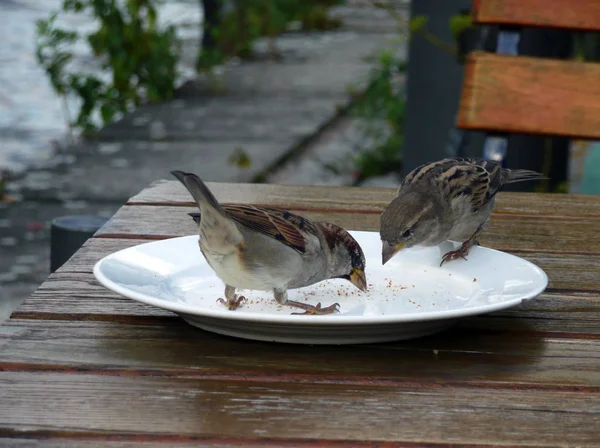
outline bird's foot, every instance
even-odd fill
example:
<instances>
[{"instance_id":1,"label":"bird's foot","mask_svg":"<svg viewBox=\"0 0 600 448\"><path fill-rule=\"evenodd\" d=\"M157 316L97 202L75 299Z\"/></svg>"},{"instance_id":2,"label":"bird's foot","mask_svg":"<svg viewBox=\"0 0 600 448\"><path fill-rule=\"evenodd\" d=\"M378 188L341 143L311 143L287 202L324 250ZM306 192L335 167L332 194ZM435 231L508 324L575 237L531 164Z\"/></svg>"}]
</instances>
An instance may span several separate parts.
<instances>
[{"instance_id":1,"label":"bird's foot","mask_svg":"<svg viewBox=\"0 0 600 448\"><path fill-rule=\"evenodd\" d=\"M473 245L479 245L479 242L476 240L468 240L461 245L459 249L447 252L442 258L440 265L441 266L446 262L447 262L461 258L467 260L466 256L467 256L470 249Z\"/></svg>"},{"instance_id":2,"label":"bird's foot","mask_svg":"<svg viewBox=\"0 0 600 448\"><path fill-rule=\"evenodd\" d=\"M217 302L224 304L229 310L235 310L241 305L243 301L247 301L245 297L241 295L233 295L231 298L226 300L222 298L217 299Z\"/></svg>"},{"instance_id":3,"label":"bird's foot","mask_svg":"<svg viewBox=\"0 0 600 448\"><path fill-rule=\"evenodd\" d=\"M319 303L315 306L308 304L300 302L294 301L289 301L285 304L287 305L303 309L306 312L300 313L290 313L296 315L325 315L332 314L339 311L339 304L335 303L325 308L321 308L321 303Z\"/></svg>"}]
</instances>

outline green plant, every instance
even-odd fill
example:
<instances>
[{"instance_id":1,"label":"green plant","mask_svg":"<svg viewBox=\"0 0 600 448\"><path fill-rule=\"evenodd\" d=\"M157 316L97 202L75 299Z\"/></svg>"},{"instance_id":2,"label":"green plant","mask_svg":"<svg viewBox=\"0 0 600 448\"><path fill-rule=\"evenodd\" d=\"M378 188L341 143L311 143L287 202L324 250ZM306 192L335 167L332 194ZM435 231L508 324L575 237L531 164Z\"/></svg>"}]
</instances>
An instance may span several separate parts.
<instances>
[{"instance_id":1,"label":"green plant","mask_svg":"<svg viewBox=\"0 0 600 448\"><path fill-rule=\"evenodd\" d=\"M291 22L299 22L302 30L327 29L335 28L340 24L338 20L328 18L327 13L332 6L341 2L340 0L233 0L231 9L221 15L218 25L210 30L215 43L212 48L201 48L197 62L197 70L203 71L222 63L226 60L233 57L249 58L253 56L252 48L257 39L264 37L269 38L269 45L272 55L277 56L277 50L274 45L274 38L286 30Z\"/></svg>"},{"instance_id":2,"label":"green plant","mask_svg":"<svg viewBox=\"0 0 600 448\"><path fill-rule=\"evenodd\" d=\"M365 122L364 133L373 143L367 147L360 149L354 159L356 184L369 177L400 171L402 167L402 150L404 141L405 95L403 80L406 64L391 51L385 50L379 55L376 67L372 70L367 91L356 97L354 114ZM406 40L418 36L442 50L453 55L457 54L456 45L449 44L441 40L427 30L427 16L416 16L408 21L394 7L390 2L371 0L373 6L388 11L396 20L399 37ZM470 17L458 14L450 19L449 25L455 39L471 25Z\"/></svg>"},{"instance_id":3,"label":"green plant","mask_svg":"<svg viewBox=\"0 0 600 448\"><path fill-rule=\"evenodd\" d=\"M70 129L79 128L87 135L96 129L93 115L98 114L104 124L111 122L121 114L127 113L143 102L169 100L173 95L177 74L176 69L180 47L173 25L161 30L157 23L157 14L153 0L63 0L62 11L75 13L90 12L98 22L98 30L84 37L80 36L75 32L59 28L56 23L59 12L52 13L48 20L37 21L36 55L38 62L45 70L55 91L63 100L66 121ZM73 73L69 66L73 59L72 46L81 38L86 39L93 54L100 63L101 69L110 75L110 80L106 81L94 74ZM67 105L68 96L75 96L79 99L80 105L76 118L71 119Z\"/></svg>"},{"instance_id":4,"label":"green plant","mask_svg":"<svg viewBox=\"0 0 600 448\"><path fill-rule=\"evenodd\" d=\"M372 146L359 152L354 159L357 171L356 178L357 182L370 177L398 171L402 168L401 153L403 145L403 131L405 112L405 102L403 80L404 64L398 60L391 51L385 50L379 55L377 67L373 69L370 79L369 87L365 93L357 98L353 111L354 115L365 120L364 135L373 141Z\"/></svg>"}]
</instances>

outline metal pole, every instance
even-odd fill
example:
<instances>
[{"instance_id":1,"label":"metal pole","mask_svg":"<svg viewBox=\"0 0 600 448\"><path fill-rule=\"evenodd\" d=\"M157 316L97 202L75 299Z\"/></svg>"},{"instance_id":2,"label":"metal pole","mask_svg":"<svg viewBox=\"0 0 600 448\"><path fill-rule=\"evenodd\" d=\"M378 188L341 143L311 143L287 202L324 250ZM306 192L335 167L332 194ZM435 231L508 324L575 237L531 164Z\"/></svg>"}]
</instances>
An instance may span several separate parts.
<instances>
[{"instance_id":1,"label":"metal pole","mask_svg":"<svg viewBox=\"0 0 600 448\"><path fill-rule=\"evenodd\" d=\"M453 155L453 145L449 144L449 137L455 131L455 116L459 99L463 76L463 69L455 56L446 52L426 41L420 35L411 36L407 69L407 93L406 116L404 129L405 137L403 156L403 171L406 173L423 163ZM470 8L472 0L412 0L411 5L411 18L422 14L428 18L427 31L451 45L454 41L449 24L452 16ZM460 139L462 134L458 133L450 138Z\"/></svg>"}]
</instances>

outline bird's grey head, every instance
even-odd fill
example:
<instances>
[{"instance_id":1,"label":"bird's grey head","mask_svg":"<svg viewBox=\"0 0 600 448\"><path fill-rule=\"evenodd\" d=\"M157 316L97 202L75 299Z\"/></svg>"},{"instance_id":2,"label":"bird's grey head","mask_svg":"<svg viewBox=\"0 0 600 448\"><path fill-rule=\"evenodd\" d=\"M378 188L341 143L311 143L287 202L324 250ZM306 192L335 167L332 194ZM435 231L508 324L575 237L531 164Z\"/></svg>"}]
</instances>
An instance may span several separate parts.
<instances>
[{"instance_id":1,"label":"bird's grey head","mask_svg":"<svg viewBox=\"0 0 600 448\"><path fill-rule=\"evenodd\" d=\"M441 225L441 218L439 209L433 201L432 195L420 190L414 190L399 194L388 206L381 215L380 234L382 245L382 264L386 263L399 251L404 248L409 248L416 245L422 244L438 232Z\"/></svg>"},{"instance_id":2,"label":"bird's grey head","mask_svg":"<svg viewBox=\"0 0 600 448\"><path fill-rule=\"evenodd\" d=\"M321 223L327 243L331 251L331 259L329 264L330 278L341 278L349 281L362 291L366 291L367 287L365 270L366 266L366 260L362 249L356 240L344 229L329 223Z\"/></svg>"}]
</instances>

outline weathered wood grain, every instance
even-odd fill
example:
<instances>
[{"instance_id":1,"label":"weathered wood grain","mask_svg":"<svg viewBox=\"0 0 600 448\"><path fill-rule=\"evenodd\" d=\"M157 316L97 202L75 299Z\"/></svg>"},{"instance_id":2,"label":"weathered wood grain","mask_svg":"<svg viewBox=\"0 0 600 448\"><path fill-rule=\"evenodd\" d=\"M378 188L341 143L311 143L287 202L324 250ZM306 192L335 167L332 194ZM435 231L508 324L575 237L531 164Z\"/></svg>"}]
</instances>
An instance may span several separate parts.
<instances>
[{"instance_id":1,"label":"weathered wood grain","mask_svg":"<svg viewBox=\"0 0 600 448\"><path fill-rule=\"evenodd\" d=\"M90 437L75 437L75 440L70 440L63 437L58 437L55 439L43 439L41 434L27 436L22 433L13 437L0 437L0 447L29 448L79 448L84 445L87 448L95 448L99 447L108 448L136 448L140 447L159 448L164 448L164 443L133 442L113 441L108 440L109 436L105 434L104 440L100 439L102 441L94 440ZM7 431L0 430L0 434ZM44 436L50 435L45 432Z\"/></svg>"},{"instance_id":2,"label":"weathered wood grain","mask_svg":"<svg viewBox=\"0 0 600 448\"><path fill-rule=\"evenodd\" d=\"M291 203L296 210L306 210L366 212L381 212L394 197L396 189L391 188L275 185L271 184L243 184L207 182L217 199L223 202L238 203L248 203L284 207L289 207ZM573 217L600 217L600 201L592 195L519 193L506 193L497 195L495 214L514 214ZM156 182L130 199L129 204L144 204L194 206L189 194L179 182L162 180Z\"/></svg>"},{"instance_id":3,"label":"weathered wood grain","mask_svg":"<svg viewBox=\"0 0 600 448\"><path fill-rule=\"evenodd\" d=\"M226 448L252 448L268 446L275 446L279 448L371 448L375 446L379 448L398 448L399 445L393 442L375 442L351 440L322 440L291 438L279 439L263 438L259 436L249 437L230 437L226 438L218 435L205 437L191 436L181 436L177 434L134 434L126 432L113 432L109 434L103 431L18 431L10 432L11 437L0 437L0 447L15 448L84 448L135 448L196 447L207 448L211 447ZM439 445L411 443L410 448L417 448L424 447L443 448ZM447 443L442 447L449 447ZM44 437L53 437L50 440ZM0 428L0 434L4 433Z\"/></svg>"},{"instance_id":4,"label":"weathered wood grain","mask_svg":"<svg viewBox=\"0 0 600 448\"><path fill-rule=\"evenodd\" d=\"M105 318L119 320L118 316L133 316L154 318L175 317L171 312L137 302L110 291L99 284L91 272L86 273L68 272L56 272L48 277L44 283L28 298L22 304L11 316L14 317L75 319L73 320L90 319L99 319L105 316Z\"/></svg>"},{"instance_id":5,"label":"weathered wood grain","mask_svg":"<svg viewBox=\"0 0 600 448\"><path fill-rule=\"evenodd\" d=\"M549 277L548 290L587 291L600 291L600 256L594 255L539 254L530 253L517 253L517 254L537 265L545 271Z\"/></svg>"},{"instance_id":6,"label":"weathered wood grain","mask_svg":"<svg viewBox=\"0 0 600 448\"><path fill-rule=\"evenodd\" d=\"M559 338L554 336L545 336L528 331L528 324L512 319L512 328L497 329L483 324L479 330L462 327L441 334L411 341L353 346L296 346L291 351L289 345L258 342L227 337L203 331L178 321L144 325L130 325L104 322L38 321L13 319L10 324L15 330L13 334L0 337L3 371L39 371L88 372L123 375L199 377L206 379L231 379L242 381L278 380L296 382L354 384L441 383L473 387L569 390L594 387L600 394L600 339Z\"/></svg>"},{"instance_id":7,"label":"weathered wood grain","mask_svg":"<svg viewBox=\"0 0 600 448\"><path fill-rule=\"evenodd\" d=\"M197 447L206 448L212 447L225 448L254 448L268 446L286 448L373 448L373 443L366 441L361 441L294 439L265 439L258 436L250 437L231 437L227 438L217 435L208 437L188 436L180 436L176 434L134 434L126 432L85 431L16 431L12 432L0 430L0 434L6 433L7 437L0 437L0 447L15 448L135 448ZM391 442L376 442L376 448L397 448L398 444ZM411 448L431 447L430 444L411 444Z\"/></svg>"},{"instance_id":8,"label":"weathered wood grain","mask_svg":"<svg viewBox=\"0 0 600 448\"><path fill-rule=\"evenodd\" d=\"M89 238L83 245L69 260L56 271L58 273L79 273L77 272L89 273L93 272L93 268L96 263L106 256L112 253L142 244L150 242L146 239L126 238L127 239L97 238Z\"/></svg>"},{"instance_id":9,"label":"weathered wood grain","mask_svg":"<svg viewBox=\"0 0 600 448\"><path fill-rule=\"evenodd\" d=\"M188 216L188 212L198 212L198 207L149 206L123 206L94 236L109 236L118 238L124 236L135 236L143 238L170 237L197 234L198 230L192 218ZM316 221L324 221L339 225L343 225L350 230L377 230L379 226L379 214L371 213L358 213L315 211L300 211L293 208L289 210Z\"/></svg>"},{"instance_id":10,"label":"weathered wood grain","mask_svg":"<svg viewBox=\"0 0 600 448\"><path fill-rule=\"evenodd\" d=\"M294 204L299 209L345 210L366 211L381 210L384 203L389 203L395 195L395 189L389 188L367 188L328 186L301 186L266 184L250 184L215 182L206 182L208 186L220 202L257 204L284 207ZM188 191L177 180L159 180L128 200L128 204L149 204L182 205L192 206L194 203Z\"/></svg>"},{"instance_id":11,"label":"weathered wood grain","mask_svg":"<svg viewBox=\"0 0 600 448\"><path fill-rule=\"evenodd\" d=\"M577 0L566 3L562 0L473 0L473 22L480 24L517 26L522 27L544 27L561 28L591 31L600 29L600 3L596 1Z\"/></svg>"},{"instance_id":12,"label":"weathered wood grain","mask_svg":"<svg viewBox=\"0 0 600 448\"><path fill-rule=\"evenodd\" d=\"M0 437L0 447L23 448L81 448L82 446L86 448L165 448L165 442L151 442L143 438L140 442L128 441L120 441L114 440L120 438L128 438L126 434L115 434L113 438L110 435L100 432L89 434L74 433L66 431L62 433L58 431L54 432L33 432L27 437L27 431L19 431L19 435L15 430L15 437ZM179 446L190 446L180 439L172 441ZM227 448L232 447L239 447L239 445L222 445L220 444L216 446ZM215 446L211 444L204 443L200 446ZM128 435L130 439L135 439L135 435ZM58 434L57 438L48 439L45 437L53 437ZM69 435L73 438L71 440L67 439ZM0 430L0 434L7 431Z\"/></svg>"},{"instance_id":13,"label":"weathered wood grain","mask_svg":"<svg viewBox=\"0 0 600 448\"><path fill-rule=\"evenodd\" d=\"M463 129L553 135L581 138L600 139L600 85L596 82L600 77L600 64L493 54L481 52L473 52L468 55L465 67L465 75L461 96L457 126Z\"/></svg>"},{"instance_id":14,"label":"weathered wood grain","mask_svg":"<svg viewBox=\"0 0 600 448\"><path fill-rule=\"evenodd\" d=\"M174 314L165 310L136 302L109 291L97 283L92 273L55 273L13 313L12 318L76 320L101 320L130 322L175 318ZM543 332L587 333L600 334L600 325L597 318L600 314L600 297L597 292L587 293L555 293L549 292L541 295L537 298L511 310L500 312L497 317L511 316L529 321L531 330ZM502 319L496 324L508 329L512 328L513 322ZM476 325L481 326L492 325L492 321L486 321ZM568 283L554 283L560 286L573 286ZM589 275L594 276L593 270ZM470 319L471 325L475 325Z\"/></svg>"},{"instance_id":15,"label":"weathered wood grain","mask_svg":"<svg viewBox=\"0 0 600 448\"><path fill-rule=\"evenodd\" d=\"M56 273L49 277L48 282L61 281L79 281L84 278L73 275L78 273L91 274L94 264L105 256L116 251L141 244L147 244L149 240L138 239L92 238L86 242L82 248ZM548 259L548 269L557 268L556 276L552 269L549 273L552 288L559 289L568 289L573 279L577 280L577 273L580 269L586 277L589 273L593 281L594 271L598 264L597 257L586 256L565 255L565 260L561 265L560 260L563 255L553 254L541 254L533 252L530 259L536 261ZM95 279L89 277L85 277L83 288L99 286ZM563 303L568 303L567 296L563 302L558 295L556 304ZM569 266L580 262L581 265L572 270ZM517 254L526 258L531 255L517 252ZM538 302L534 301L521 306L527 306L531 303L535 307ZM594 291L593 282L588 290ZM58 292L59 288L52 287L52 291ZM569 292L568 297L578 297ZM584 294L580 297L587 298L591 296ZM584 268L589 263L589 269ZM572 261L570 257L575 257ZM45 285L40 291L45 289Z\"/></svg>"},{"instance_id":16,"label":"weathered wood grain","mask_svg":"<svg viewBox=\"0 0 600 448\"><path fill-rule=\"evenodd\" d=\"M92 266L103 257L117 250L148 242L146 240L130 239L91 238L71 260L58 271L50 276L21 306L13 315L14 317L44 319L111 319L127 321L126 317L174 318L171 312L139 303L116 294L103 287L97 282L92 273ZM514 315L523 318L531 317L539 320L535 325L545 327L539 331L548 331L552 326L555 319L569 320L571 323L560 326L566 331L575 332L581 331L580 324L587 328L587 321L600 312L598 296L600 289L600 256L559 254L541 254L533 252L518 254L542 267L549 276L549 294L544 294L537 299L515 308ZM544 316L531 313L551 313ZM563 292L552 294L553 289ZM540 317L549 319L546 323ZM511 316L512 311L507 311Z\"/></svg>"},{"instance_id":17,"label":"weathered wood grain","mask_svg":"<svg viewBox=\"0 0 600 448\"><path fill-rule=\"evenodd\" d=\"M196 232L192 222L185 214L189 198L170 207L126 206L110 225L119 232L127 232L128 222L138 233L123 233L123 240L106 233L90 240L67 264L49 278L0 331L0 446L104 446L116 447L159 446L351 446L392 445L397 441L413 447L475 444L481 446L591 446L599 441L600 423L600 241L591 218L600 217L600 200L577 196L565 198L558 195L524 195L540 198L529 206L509 200L496 216L485 244L503 244L544 268L550 277L550 291L511 310L465 319L447 332L411 341L355 346L291 346L224 337L191 327L173 314L119 296L98 285L91 272L94 263L109 253L153 239ZM331 218L345 224L349 215L360 229L376 226L379 211L367 197L354 202L352 196L362 189L343 189ZM275 200L298 204L312 214L326 216L326 190L310 189L316 200L307 200L301 189L276 187ZM246 195L254 186L236 186L244 191L230 194ZM365 189L373 198L380 189ZM511 431L498 431L498 422ZM137 218L126 213L138 209Z\"/></svg>"},{"instance_id":18,"label":"weathered wood grain","mask_svg":"<svg viewBox=\"0 0 600 448\"><path fill-rule=\"evenodd\" d=\"M600 424L600 393L519 391L427 386L383 386L278 382L203 381L199 379L135 377L101 375L4 372L0 374L0 420L4 426L25 430L59 428L74 431L105 431L206 436L282 438L424 442L438 443L451 440L455 443L492 444L581 445L596 443ZM499 422L511 431L498 431ZM468 430L465 430L465 415L469 417Z\"/></svg>"},{"instance_id":19,"label":"weathered wood grain","mask_svg":"<svg viewBox=\"0 0 600 448\"><path fill-rule=\"evenodd\" d=\"M493 248L506 251L570 252L600 254L600 222L592 218L573 220L566 218L547 219L531 216L494 215L489 228L480 239L482 245ZM197 234L197 227L187 213L198 210L192 207L153 206L124 206L95 234L98 236L118 238L129 237L143 237L152 239ZM378 231L380 218L378 214L307 211L298 211L293 208L291 210L316 221L327 221L351 230L363 230Z\"/></svg>"}]
</instances>

